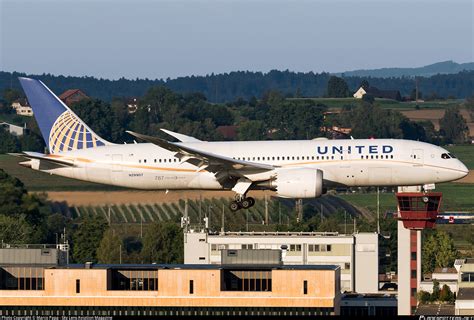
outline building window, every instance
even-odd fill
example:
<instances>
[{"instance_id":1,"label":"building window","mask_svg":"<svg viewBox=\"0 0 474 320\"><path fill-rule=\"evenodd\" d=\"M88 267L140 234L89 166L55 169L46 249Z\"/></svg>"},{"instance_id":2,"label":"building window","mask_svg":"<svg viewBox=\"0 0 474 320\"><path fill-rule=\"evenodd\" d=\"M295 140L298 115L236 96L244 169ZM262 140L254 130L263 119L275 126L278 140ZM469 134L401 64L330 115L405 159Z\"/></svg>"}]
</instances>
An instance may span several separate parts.
<instances>
[{"instance_id":1,"label":"building window","mask_svg":"<svg viewBox=\"0 0 474 320\"><path fill-rule=\"evenodd\" d=\"M417 288L411 288L411 295L412 297L416 297L417 290L415 289Z\"/></svg>"},{"instance_id":2,"label":"building window","mask_svg":"<svg viewBox=\"0 0 474 320\"><path fill-rule=\"evenodd\" d=\"M77 294L80 293L80 279L76 279L76 292Z\"/></svg>"},{"instance_id":3,"label":"building window","mask_svg":"<svg viewBox=\"0 0 474 320\"><path fill-rule=\"evenodd\" d=\"M253 244L242 244L241 247L241 249L246 249L250 250L253 249Z\"/></svg>"},{"instance_id":4,"label":"building window","mask_svg":"<svg viewBox=\"0 0 474 320\"><path fill-rule=\"evenodd\" d=\"M301 250L301 245L297 244L294 244L290 245L289 251L294 252L300 252Z\"/></svg>"},{"instance_id":5,"label":"building window","mask_svg":"<svg viewBox=\"0 0 474 320\"><path fill-rule=\"evenodd\" d=\"M411 255L411 260L416 260L417 258L416 252L412 252Z\"/></svg>"},{"instance_id":6,"label":"building window","mask_svg":"<svg viewBox=\"0 0 474 320\"><path fill-rule=\"evenodd\" d=\"M158 274L157 270L137 270L115 269L111 271L111 281L110 285L109 290L128 291L158 291Z\"/></svg>"},{"instance_id":7,"label":"building window","mask_svg":"<svg viewBox=\"0 0 474 320\"><path fill-rule=\"evenodd\" d=\"M199 260L205 260L205 257L199 257Z\"/></svg>"},{"instance_id":8,"label":"building window","mask_svg":"<svg viewBox=\"0 0 474 320\"><path fill-rule=\"evenodd\" d=\"M251 270L233 269L231 270L227 269L223 271L223 276L221 284L221 291L272 291L272 271L267 269L255 269Z\"/></svg>"},{"instance_id":9,"label":"building window","mask_svg":"<svg viewBox=\"0 0 474 320\"><path fill-rule=\"evenodd\" d=\"M412 279L416 279L417 277L417 271L415 270L411 270L411 277Z\"/></svg>"},{"instance_id":10,"label":"building window","mask_svg":"<svg viewBox=\"0 0 474 320\"><path fill-rule=\"evenodd\" d=\"M331 245L321 244L322 245L315 244L311 244L313 245L308 245L308 251L311 252L328 252L332 250Z\"/></svg>"},{"instance_id":11,"label":"building window","mask_svg":"<svg viewBox=\"0 0 474 320\"><path fill-rule=\"evenodd\" d=\"M345 263L344 265L344 269L347 269L345 270L350 269L350 263Z\"/></svg>"},{"instance_id":12,"label":"building window","mask_svg":"<svg viewBox=\"0 0 474 320\"><path fill-rule=\"evenodd\" d=\"M305 296L308 292L308 287L307 280L304 280L303 285L303 293Z\"/></svg>"},{"instance_id":13,"label":"building window","mask_svg":"<svg viewBox=\"0 0 474 320\"><path fill-rule=\"evenodd\" d=\"M189 283L189 292L190 294L194 294L194 284L193 280L190 280Z\"/></svg>"},{"instance_id":14,"label":"building window","mask_svg":"<svg viewBox=\"0 0 474 320\"><path fill-rule=\"evenodd\" d=\"M461 273L461 282L474 282L474 273L468 273L465 272Z\"/></svg>"}]
</instances>

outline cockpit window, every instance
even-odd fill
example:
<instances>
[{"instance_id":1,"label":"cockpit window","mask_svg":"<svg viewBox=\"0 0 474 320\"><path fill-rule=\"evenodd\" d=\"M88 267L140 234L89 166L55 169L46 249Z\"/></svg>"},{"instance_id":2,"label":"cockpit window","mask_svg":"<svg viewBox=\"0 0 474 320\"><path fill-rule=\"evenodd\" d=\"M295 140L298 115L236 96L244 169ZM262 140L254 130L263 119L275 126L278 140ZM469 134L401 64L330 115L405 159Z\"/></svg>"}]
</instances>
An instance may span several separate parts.
<instances>
[{"instance_id":1,"label":"cockpit window","mask_svg":"<svg viewBox=\"0 0 474 320\"><path fill-rule=\"evenodd\" d=\"M450 153L447 154L450 156L450 157L455 159L456 157L454 154Z\"/></svg>"},{"instance_id":2,"label":"cockpit window","mask_svg":"<svg viewBox=\"0 0 474 320\"><path fill-rule=\"evenodd\" d=\"M450 157L447 153L443 153L441 156L442 159L449 159Z\"/></svg>"}]
</instances>

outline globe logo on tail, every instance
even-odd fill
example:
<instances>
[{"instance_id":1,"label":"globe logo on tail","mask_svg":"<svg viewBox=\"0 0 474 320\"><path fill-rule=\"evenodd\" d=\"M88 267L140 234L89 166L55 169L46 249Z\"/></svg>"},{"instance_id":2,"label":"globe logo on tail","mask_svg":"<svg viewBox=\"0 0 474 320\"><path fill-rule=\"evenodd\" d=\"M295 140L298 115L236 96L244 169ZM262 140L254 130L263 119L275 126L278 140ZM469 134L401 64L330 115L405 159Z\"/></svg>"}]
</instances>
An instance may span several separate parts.
<instances>
[{"instance_id":1,"label":"globe logo on tail","mask_svg":"<svg viewBox=\"0 0 474 320\"><path fill-rule=\"evenodd\" d=\"M49 137L49 147L51 154L81 149L92 148L105 145L104 141L91 130L74 114L68 110L66 110L55 121L51 129Z\"/></svg>"}]
</instances>

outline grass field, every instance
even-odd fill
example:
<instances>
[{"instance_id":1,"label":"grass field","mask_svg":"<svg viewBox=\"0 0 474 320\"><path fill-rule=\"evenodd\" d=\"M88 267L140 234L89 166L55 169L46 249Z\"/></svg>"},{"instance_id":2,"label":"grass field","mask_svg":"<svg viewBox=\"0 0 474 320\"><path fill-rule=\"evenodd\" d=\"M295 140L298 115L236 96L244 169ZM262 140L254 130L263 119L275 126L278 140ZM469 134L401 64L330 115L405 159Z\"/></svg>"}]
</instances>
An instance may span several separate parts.
<instances>
[{"instance_id":1,"label":"grass field","mask_svg":"<svg viewBox=\"0 0 474 320\"><path fill-rule=\"evenodd\" d=\"M465 145L461 146L446 146L445 148L451 152L463 162L470 170L474 170L474 145Z\"/></svg>"},{"instance_id":2,"label":"grass field","mask_svg":"<svg viewBox=\"0 0 474 320\"><path fill-rule=\"evenodd\" d=\"M417 104L420 109L444 109L453 106L457 106L461 104L463 100L448 100L432 101L416 103L412 102L401 102L389 99L376 98L375 101L376 104L383 108L389 109L406 110L414 110ZM360 99L350 98L308 98L311 100L323 104L327 106L331 109L339 109L347 105L359 105L361 101ZM304 99L302 98L295 98L298 99Z\"/></svg>"},{"instance_id":3,"label":"grass field","mask_svg":"<svg viewBox=\"0 0 474 320\"><path fill-rule=\"evenodd\" d=\"M17 125L22 126L25 124L23 123L27 123L32 120L32 117L25 116L21 116L16 114L8 114L0 113L0 122L6 122Z\"/></svg>"},{"instance_id":4,"label":"grass field","mask_svg":"<svg viewBox=\"0 0 474 320\"><path fill-rule=\"evenodd\" d=\"M474 184L445 183L436 185L436 192L443 192L443 197L441 207L441 211L465 211L474 212ZM377 203L377 197L376 193L355 193L353 194L347 194L339 195L337 196L360 208L364 208L374 212L376 211ZM390 211L396 211L396 199L394 194L390 193L380 193L380 204L381 212Z\"/></svg>"}]
</instances>

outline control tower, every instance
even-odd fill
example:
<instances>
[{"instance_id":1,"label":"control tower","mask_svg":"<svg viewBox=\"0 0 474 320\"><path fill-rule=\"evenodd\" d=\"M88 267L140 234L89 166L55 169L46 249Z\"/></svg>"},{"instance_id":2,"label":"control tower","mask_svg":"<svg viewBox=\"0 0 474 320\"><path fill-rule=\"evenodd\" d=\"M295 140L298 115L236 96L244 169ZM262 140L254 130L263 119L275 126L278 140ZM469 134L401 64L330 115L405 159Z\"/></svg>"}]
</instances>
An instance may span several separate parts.
<instances>
[{"instance_id":1,"label":"control tower","mask_svg":"<svg viewBox=\"0 0 474 320\"><path fill-rule=\"evenodd\" d=\"M398 291L398 315L413 315L417 305L417 292L422 277L421 270L421 231L427 228L434 228L438 214L442 196L440 192L422 192L421 187L399 187L396 195L398 203Z\"/></svg>"}]
</instances>

